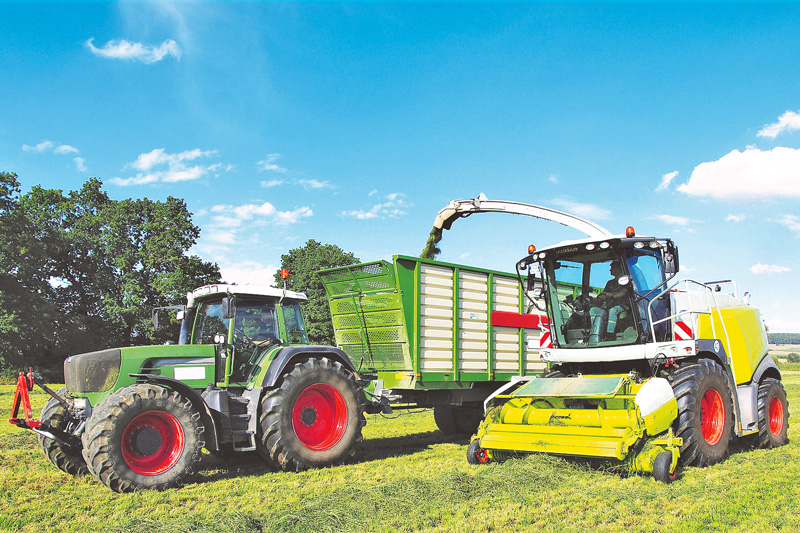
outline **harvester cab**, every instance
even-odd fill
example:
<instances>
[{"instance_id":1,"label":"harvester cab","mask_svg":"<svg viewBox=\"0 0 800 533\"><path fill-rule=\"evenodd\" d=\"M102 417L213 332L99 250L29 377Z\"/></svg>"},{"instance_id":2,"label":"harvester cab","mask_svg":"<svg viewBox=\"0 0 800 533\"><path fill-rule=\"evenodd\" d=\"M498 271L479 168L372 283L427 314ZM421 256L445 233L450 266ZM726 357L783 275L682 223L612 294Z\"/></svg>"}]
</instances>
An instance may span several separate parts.
<instances>
[{"instance_id":1,"label":"harvester cab","mask_svg":"<svg viewBox=\"0 0 800 533\"><path fill-rule=\"evenodd\" d=\"M485 403L486 416L466 453L470 464L498 460L519 452L538 452L606 459L632 471L650 473L667 483L676 478L678 464L704 466L716 463L726 455L730 438L748 436L762 448L783 445L788 427L788 405L779 370L768 353L767 337L758 311L738 299L733 281L705 283L675 279L679 268L677 246L669 239L636 236L632 227L623 235L568 242L531 252L517 264L518 270L529 270L529 289L544 298L553 347L539 351L550 370L535 378L527 377L497 390Z\"/></svg>"}]
</instances>

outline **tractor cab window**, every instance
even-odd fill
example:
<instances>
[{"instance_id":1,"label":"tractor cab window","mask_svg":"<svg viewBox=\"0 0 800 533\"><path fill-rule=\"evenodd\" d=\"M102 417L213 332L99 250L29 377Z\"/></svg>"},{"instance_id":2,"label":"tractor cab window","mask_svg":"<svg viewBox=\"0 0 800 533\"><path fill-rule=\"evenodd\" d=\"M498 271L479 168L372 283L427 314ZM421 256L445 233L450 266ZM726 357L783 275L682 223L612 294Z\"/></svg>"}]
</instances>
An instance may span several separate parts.
<instances>
[{"instance_id":1,"label":"tractor cab window","mask_svg":"<svg viewBox=\"0 0 800 533\"><path fill-rule=\"evenodd\" d=\"M273 299L237 297L233 336L233 363L231 375L231 382L245 382L256 367L261 357L268 348L279 342L280 336L275 302Z\"/></svg>"},{"instance_id":2,"label":"tractor cab window","mask_svg":"<svg viewBox=\"0 0 800 533\"><path fill-rule=\"evenodd\" d=\"M635 342L638 337L633 311L633 289L623 261L610 253L579 255L548 262L545 266L548 280L556 336L559 346L573 348L629 344Z\"/></svg>"},{"instance_id":3,"label":"tractor cab window","mask_svg":"<svg viewBox=\"0 0 800 533\"><path fill-rule=\"evenodd\" d=\"M222 319L222 309L221 302L208 302L200 304L197 310L194 325L194 330L192 336L192 344L215 344L215 336L222 334L227 340L228 332L228 320Z\"/></svg>"},{"instance_id":4,"label":"tractor cab window","mask_svg":"<svg viewBox=\"0 0 800 533\"><path fill-rule=\"evenodd\" d=\"M298 302L284 302L282 305L282 310L286 327L287 341L290 344L308 344L305 328Z\"/></svg>"}]
</instances>

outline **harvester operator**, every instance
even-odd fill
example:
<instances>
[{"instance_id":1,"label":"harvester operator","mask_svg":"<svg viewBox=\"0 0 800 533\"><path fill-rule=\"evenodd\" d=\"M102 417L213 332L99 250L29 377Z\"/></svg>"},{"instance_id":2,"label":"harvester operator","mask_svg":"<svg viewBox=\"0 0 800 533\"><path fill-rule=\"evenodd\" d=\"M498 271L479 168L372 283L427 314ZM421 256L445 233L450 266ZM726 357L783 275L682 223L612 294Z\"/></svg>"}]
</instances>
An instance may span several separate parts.
<instances>
[{"instance_id":1,"label":"harvester operator","mask_svg":"<svg viewBox=\"0 0 800 533\"><path fill-rule=\"evenodd\" d=\"M621 263L617 260L610 262L610 273L613 277L605 285L603 292L599 294L596 300L599 305L591 308L589 313L592 321L592 325L588 342L596 342L600 341L601 332L605 324L605 335L610 336L614 334L618 321L622 314L628 310L626 298L630 285L620 283L620 279L624 274Z\"/></svg>"}]
</instances>

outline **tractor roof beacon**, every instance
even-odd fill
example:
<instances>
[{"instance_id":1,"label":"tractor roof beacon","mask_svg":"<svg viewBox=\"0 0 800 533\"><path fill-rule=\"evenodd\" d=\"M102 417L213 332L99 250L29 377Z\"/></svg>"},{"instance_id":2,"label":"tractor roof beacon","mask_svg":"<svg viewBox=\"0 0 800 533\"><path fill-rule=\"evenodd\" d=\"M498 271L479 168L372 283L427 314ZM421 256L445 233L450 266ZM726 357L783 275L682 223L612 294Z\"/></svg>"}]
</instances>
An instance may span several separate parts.
<instances>
[{"instance_id":1,"label":"tractor roof beacon","mask_svg":"<svg viewBox=\"0 0 800 533\"><path fill-rule=\"evenodd\" d=\"M669 482L676 478L678 464L708 466L725 458L730 438L751 436L761 447L781 446L786 440L789 412L780 372L769 354L767 338L758 310L738 299L736 284L729 280L703 283L687 279L675 281L679 266L677 248L671 239L637 236L631 227L624 234L566 242L531 252L517 264L518 270L530 270L528 290L544 298L553 347L539 352L551 368L539 377L525 377L496 391L485 402L485 417L466 454L472 464L501 459L514 452L539 452L608 459L637 472L652 473L656 479Z\"/></svg>"},{"instance_id":2,"label":"tractor roof beacon","mask_svg":"<svg viewBox=\"0 0 800 533\"><path fill-rule=\"evenodd\" d=\"M187 294L187 305L154 310L154 325L165 310L176 311L182 327L178 344L117 348L72 356L64 362L66 388L54 393L31 371L27 376L20 373L9 422L37 432L43 452L54 465L72 475L89 472L114 491L125 492L140 489L161 489L179 485L195 470L203 448L218 453L256 450L274 467L292 471L341 463L353 454L364 424L365 397L360 379L347 355L336 347L309 345L299 304L307 299L304 294L277 288L218 284L201 287ZM37 383L51 395L38 421L32 418L28 393Z\"/></svg>"}]
</instances>

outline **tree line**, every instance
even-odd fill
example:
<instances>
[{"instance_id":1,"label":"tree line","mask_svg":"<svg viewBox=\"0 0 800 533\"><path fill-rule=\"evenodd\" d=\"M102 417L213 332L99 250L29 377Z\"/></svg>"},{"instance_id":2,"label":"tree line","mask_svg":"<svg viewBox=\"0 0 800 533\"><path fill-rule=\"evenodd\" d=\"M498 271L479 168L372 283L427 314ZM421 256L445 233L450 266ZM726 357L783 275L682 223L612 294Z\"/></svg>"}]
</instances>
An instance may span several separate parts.
<instances>
[{"instance_id":1,"label":"tree line","mask_svg":"<svg viewBox=\"0 0 800 533\"><path fill-rule=\"evenodd\" d=\"M182 302L187 290L220 280L219 266L186 252L195 244L200 232L182 199L169 197L164 202L145 199L112 200L103 190L100 179L91 178L78 190L68 192L36 186L23 195L16 173L0 172L0 347L0 372L9 375L29 366L59 374L64 357L109 347L160 343L177 337L170 329L154 330L150 321L152 308Z\"/></svg>"}]
</instances>

